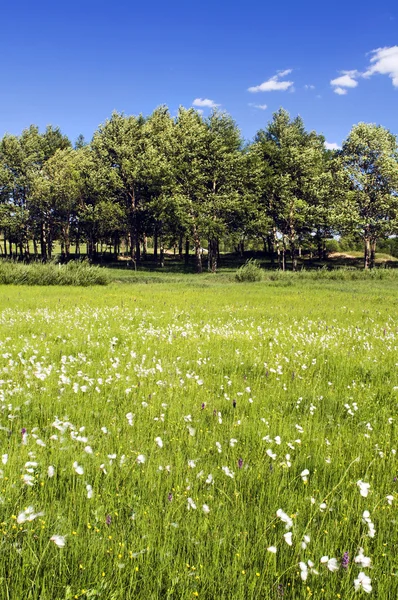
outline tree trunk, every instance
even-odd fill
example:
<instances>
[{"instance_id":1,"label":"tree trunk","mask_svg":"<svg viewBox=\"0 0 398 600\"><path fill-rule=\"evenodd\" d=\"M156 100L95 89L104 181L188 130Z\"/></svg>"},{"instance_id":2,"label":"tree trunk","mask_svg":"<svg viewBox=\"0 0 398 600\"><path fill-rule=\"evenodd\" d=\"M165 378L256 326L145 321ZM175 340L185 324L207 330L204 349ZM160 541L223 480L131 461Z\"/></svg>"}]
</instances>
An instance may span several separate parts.
<instances>
[{"instance_id":1,"label":"tree trunk","mask_svg":"<svg viewBox=\"0 0 398 600\"><path fill-rule=\"evenodd\" d=\"M159 266L163 269L165 264L164 259L164 247L163 242L162 235L160 235L160 249L159 262Z\"/></svg>"},{"instance_id":2,"label":"tree trunk","mask_svg":"<svg viewBox=\"0 0 398 600\"><path fill-rule=\"evenodd\" d=\"M45 227L44 223L41 224L40 233L40 240L41 254L41 258L42 262L46 262L47 258L47 250L45 232Z\"/></svg>"},{"instance_id":3,"label":"tree trunk","mask_svg":"<svg viewBox=\"0 0 398 600\"><path fill-rule=\"evenodd\" d=\"M217 239L215 238L210 238L208 244L208 271L214 273L216 273L217 269Z\"/></svg>"},{"instance_id":4,"label":"tree trunk","mask_svg":"<svg viewBox=\"0 0 398 600\"><path fill-rule=\"evenodd\" d=\"M283 236L282 247L282 271L285 271L286 269L286 247L285 236Z\"/></svg>"},{"instance_id":5,"label":"tree trunk","mask_svg":"<svg viewBox=\"0 0 398 600\"><path fill-rule=\"evenodd\" d=\"M369 269L370 263L370 239L369 237L365 237L364 242L364 269Z\"/></svg>"},{"instance_id":6,"label":"tree trunk","mask_svg":"<svg viewBox=\"0 0 398 600\"><path fill-rule=\"evenodd\" d=\"M376 239L372 239L371 241L370 248L370 255L369 266L372 270L375 266L375 262L376 246Z\"/></svg>"},{"instance_id":7,"label":"tree trunk","mask_svg":"<svg viewBox=\"0 0 398 600\"><path fill-rule=\"evenodd\" d=\"M183 237L181 234L179 237L179 241L178 250L179 257L182 261L183 255Z\"/></svg>"},{"instance_id":8,"label":"tree trunk","mask_svg":"<svg viewBox=\"0 0 398 600\"><path fill-rule=\"evenodd\" d=\"M158 254L158 232L156 224L154 229L153 244L153 250L154 258L156 261Z\"/></svg>"},{"instance_id":9,"label":"tree trunk","mask_svg":"<svg viewBox=\"0 0 398 600\"><path fill-rule=\"evenodd\" d=\"M291 258L292 264L292 268L293 272L297 271L297 251L295 242L295 238L296 237L292 236L289 241L290 243Z\"/></svg>"},{"instance_id":10,"label":"tree trunk","mask_svg":"<svg viewBox=\"0 0 398 600\"><path fill-rule=\"evenodd\" d=\"M187 235L185 242L185 266L188 266L189 264L189 239Z\"/></svg>"},{"instance_id":11,"label":"tree trunk","mask_svg":"<svg viewBox=\"0 0 398 600\"><path fill-rule=\"evenodd\" d=\"M198 233L195 228L194 234L194 238L195 258L195 262L196 272L198 273L202 273L203 269L202 263L201 244L201 242Z\"/></svg>"},{"instance_id":12,"label":"tree trunk","mask_svg":"<svg viewBox=\"0 0 398 600\"><path fill-rule=\"evenodd\" d=\"M145 232L144 231L143 238L143 259L146 260L147 256L147 236Z\"/></svg>"}]
</instances>

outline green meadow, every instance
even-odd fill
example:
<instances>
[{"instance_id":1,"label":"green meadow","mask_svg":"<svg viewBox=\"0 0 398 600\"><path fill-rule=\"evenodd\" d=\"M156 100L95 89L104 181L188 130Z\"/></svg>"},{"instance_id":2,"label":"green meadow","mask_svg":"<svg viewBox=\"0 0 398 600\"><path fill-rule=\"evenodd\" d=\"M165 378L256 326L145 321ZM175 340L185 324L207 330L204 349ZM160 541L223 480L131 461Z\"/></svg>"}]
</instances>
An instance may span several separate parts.
<instances>
[{"instance_id":1,"label":"green meadow","mask_svg":"<svg viewBox=\"0 0 398 600\"><path fill-rule=\"evenodd\" d=\"M0 521L1 525L0 598L9 600L130 599L224 600L398 598L397 478L398 322L398 290L396 278L352 280L285 276L252 284L238 284L230 277L194 276L144 277L128 274L104 287L0 286Z\"/></svg>"}]
</instances>

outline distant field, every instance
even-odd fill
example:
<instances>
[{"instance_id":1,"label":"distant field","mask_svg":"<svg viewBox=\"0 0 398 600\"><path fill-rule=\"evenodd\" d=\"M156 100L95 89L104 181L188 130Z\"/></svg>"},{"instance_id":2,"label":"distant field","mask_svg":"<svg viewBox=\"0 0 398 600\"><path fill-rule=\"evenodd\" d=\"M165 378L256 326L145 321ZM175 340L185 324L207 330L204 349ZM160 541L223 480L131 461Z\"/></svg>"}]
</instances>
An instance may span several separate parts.
<instances>
[{"instance_id":1,"label":"distant field","mask_svg":"<svg viewBox=\"0 0 398 600\"><path fill-rule=\"evenodd\" d=\"M188 276L153 274L164 282L112 283L106 287L77 288L0 286L0 436L2 447L0 514L2 542L0 599L63 600L75 598L122 599L248 599L361 598L396 599L398 595L398 549L397 516L398 290L396 279L268 281L250 285L233 283L229 274ZM120 270L120 277L133 277L129 271Z\"/></svg>"}]
</instances>

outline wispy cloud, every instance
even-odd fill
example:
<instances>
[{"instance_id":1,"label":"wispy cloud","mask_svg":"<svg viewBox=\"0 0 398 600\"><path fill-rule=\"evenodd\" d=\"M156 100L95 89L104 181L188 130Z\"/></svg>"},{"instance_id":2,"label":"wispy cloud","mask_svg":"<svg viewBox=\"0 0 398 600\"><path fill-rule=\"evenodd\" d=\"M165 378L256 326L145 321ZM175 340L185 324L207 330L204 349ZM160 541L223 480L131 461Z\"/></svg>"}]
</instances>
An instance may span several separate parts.
<instances>
[{"instance_id":1,"label":"wispy cloud","mask_svg":"<svg viewBox=\"0 0 398 600\"><path fill-rule=\"evenodd\" d=\"M292 69L285 69L287 70L278 71L277 74L272 77L259 85L250 87L249 86L248 91L254 93L258 92L281 91L285 91L292 87L294 82L286 80L281 82L281 78L288 76L292 71Z\"/></svg>"},{"instance_id":2,"label":"wispy cloud","mask_svg":"<svg viewBox=\"0 0 398 600\"><path fill-rule=\"evenodd\" d=\"M213 100L205 98L204 99L200 98L197 98L193 100L192 105L196 107L215 108L216 108L221 105L220 104L216 104Z\"/></svg>"},{"instance_id":3,"label":"wispy cloud","mask_svg":"<svg viewBox=\"0 0 398 600\"><path fill-rule=\"evenodd\" d=\"M389 47L379 48L371 52L372 56L368 69L363 73L363 77L367 78L375 74L380 74L387 75L392 79L393 87L398 87L398 45Z\"/></svg>"},{"instance_id":4,"label":"wispy cloud","mask_svg":"<svg viewBox=\"0 0 398 600\"><path fill-rule=\"evenodd\" d=\"M358 71L354 70L348 71L342 71L340 76L330 81L331 86L334 88L333 90L336 94L341 95L345 95L348 89L354 88L358 86L357 78L361 75Z\"/></svg>"},{"instance_id":5,"label":"wispy cloud","mask_svg":"<svg viewBox=\"0 0 398 600\"><path fill-rule=\"evenodd\" d=\"M324 145L327 150L338 150L342 147L335 143L330 143L326 141L325 141Z\"/></svg>"},{"instance_id":6,"label":"wispy cloud","mask_svg":"<svg viewBox=\"0 0 398 600\"><path fill-rule=\"evenodd\" d=\"M262 104L258 105L253 103L249 103L249 106L262 110L266 110L267 109L267 105L266 104Z\"/></svg>"},{"instance_id":7,"label":"wispy cloud","mask_svg":"<svg viewBox=\"0 0 398 600\"><path fill-rule=\"evenodd\" d=\"M310 84L306 84L305 86L304 84L304 89L307 90L314 90L315 88L315 86Z\"/></svg>"}]
</instances>

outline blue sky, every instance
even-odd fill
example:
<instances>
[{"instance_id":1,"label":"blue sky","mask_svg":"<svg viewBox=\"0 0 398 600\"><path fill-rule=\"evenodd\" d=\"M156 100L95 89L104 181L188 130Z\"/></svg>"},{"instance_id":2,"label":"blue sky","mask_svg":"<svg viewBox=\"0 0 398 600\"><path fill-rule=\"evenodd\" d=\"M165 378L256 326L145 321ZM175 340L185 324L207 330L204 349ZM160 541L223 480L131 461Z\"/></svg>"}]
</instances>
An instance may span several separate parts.
<instances>
[{"instance_id":1,"label":"blue sky","mask_svg":"<svg viewBox=\"0 0 398 600\"><path fill-rule=\"evenodd\" d=\"M167 104L174 115L179 105L189 107L195 102L206 115L212 102L234 116L245 138L249 139L271 119L273 112L283 105L293 116L301 114L307 128L323 133L329 143L341 144L353 124L362 121L380 123L398 134L398 2L389 0L376 3L365 0L337 0L325 3L301 0L216 2L205 0L196 3L177 1L118 2L88 1L48 2L9 1L2 3L1 20L2 59L0 65L0 136L6 132L18 134L33 122L43 128L48 124L58 125L74 141L80 132L89 140L97 126L116 110L131 114L148 114L158 105Z\"/></svg>"}]
</instances>

